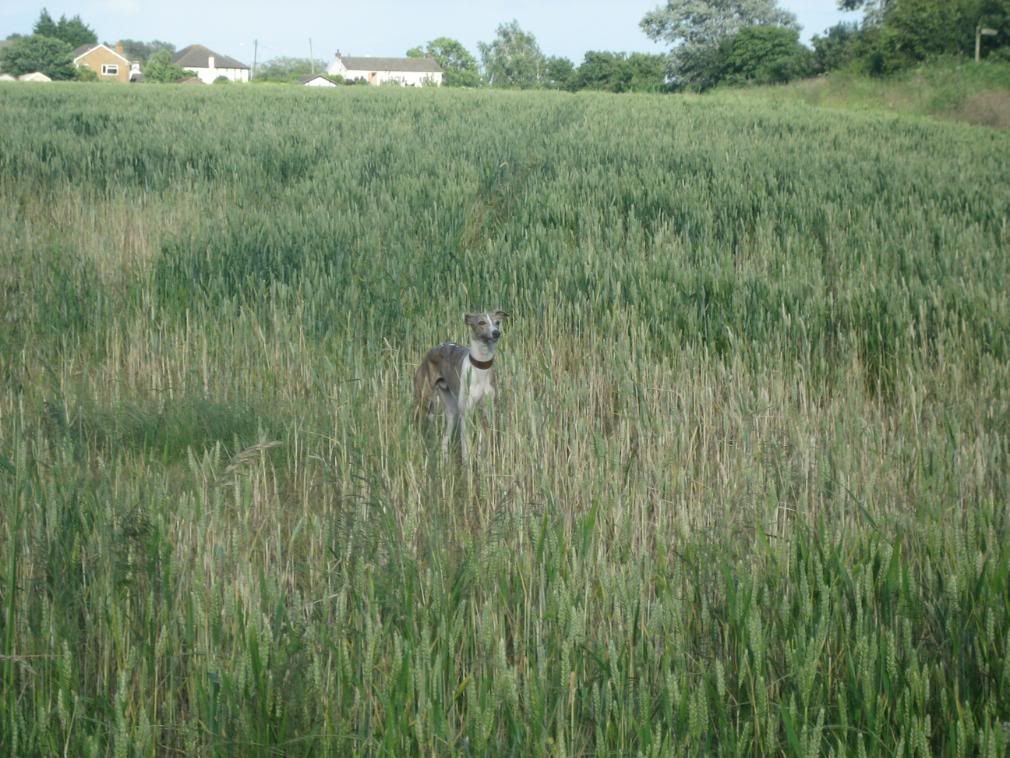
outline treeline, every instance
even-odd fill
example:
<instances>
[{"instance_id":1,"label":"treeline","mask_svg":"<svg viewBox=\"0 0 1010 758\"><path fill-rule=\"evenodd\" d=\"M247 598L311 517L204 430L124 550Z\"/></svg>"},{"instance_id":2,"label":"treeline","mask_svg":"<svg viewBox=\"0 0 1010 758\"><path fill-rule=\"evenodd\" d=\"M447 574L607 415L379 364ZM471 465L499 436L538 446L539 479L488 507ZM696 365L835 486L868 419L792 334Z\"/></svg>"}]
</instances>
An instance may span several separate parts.
<instances>
[{"instance_id":1,"label":"treeline","mask_svg":"<svg viewBox=\"0 0 1010 758\"><path fill-rule=\"evenodd\" d=\"M7 44L0 48L0 72L17 76L37 71L44 73L54 80L94 79L93 72L77 69L73 62L75 49L81 45L97 43L97 36L92 28L82 21L79 15L69 18L63 15L56 21L44 7L30 35L13 34L8 37Z\"/></svg>"},{"instance_id":2,"label":"treeline","mask_svg":"<svg viewBox=\"0 0 1010 758\"><path fill-rule=\"evenodd\" d=\"M523 89L540 88L572 91L589 89L617 92L659 92L668 88L667 59L664 55L599 51L588 51L578 67L568 58L545 55L541 50L535 36L521 28L516 20L507 23L499 25L493 41L477 43L481 61L479 69L482 81L486 86ZM445 69L447 63L451 66L456 60L445 61L439 54L439 46L433 42L424 49ZM471 55L466 64L469 71L478 72L477 61Z\"/></svg>"},{"instance_id":3,"label":"treeline","mask_svg":"<svg viewBox=\"0 0 1010 758\"><path fill-rule=\"evenodd\" d=\"M819 73L841 68L852 68L871 75L884 75L896 72L932 58L943 56L975 57L976 49L980 59L1010 61L1010 3L1006 0L840 0L839 5L844 10L861 10L865 16L860 24L839 24L812 38L815 67Z\"/></svg>"},{"instance_id":4,"label":"treeline","mask_svg":"<svg viewBox=\"0 0 1010 758\"><path fill-rule=\"evenodd\" d=\"M590 89L614 92L661 92L668 89L667 55L598 51L588 51L579 65L564 57L544 55L533 34L522 29L516 20L499 26L495 37L491 42L478 44L480 60L456 39L440 37L406 51L407 57L426 57L434 59L443 70L443 85L451 87L490 87L520 89L549 89L571 91ZM306 75L325 71L325 61L306 58L279 57L258 66L253 77L256 82L296 82Z\"/></svg>"},{"instance_id":5,"label":"treeline","mask_svg":"<svg viewBox=\"0 0 1010 758\"><path fill-rule=\"evenodd\" d=\"M810 48L800 42L800 27L795 15L779 6L779 0L668 0L643 17L639 26L649 39L669 46L669 54L589 51L578 65L566 57L545 55L533 33L523 29L516 20L499 25L492 40L478 43L477 56L455 39L442 36L406 51L407 57L431 57L443 68L445 86L626 92L703 91L722 85L777 84L845 68L871 75L886 75L938 56L965 56L1010 61L1010 0L837 0L839 9L863 13L861 22L839 24L812 38ZM55 79L95 78L93 72L73 66L73 48L98 41L95 32L77 16L55 20L43 9L30 37L18 37L0 51L0 71L17 74L40 70ZM173 46L163 41L122 41L129 58L143 60L146 81L178 81L189 74L171 62ZM307 58L277 58L255 67L253 79L260 82L296 82L303 76L324 71L326 62Z\"/></svg>"},{"instance_id":6,"label":"treeline","mask_svg":"<svg viewBox=\"0 0 1010 758\"><path fill-rule=\"evenodd\" d=\"M652 40L670 45L668 77L674 89L705 90L720 85L775 84L847 67L871 75L887 75L936 56L974 56L977 38L986 40L979 47L979 57L1010 60L1010 2L1006 0L838 0L838 9L863 12L861 23L841 23L812 38L811 48L799 41L800 27L795 15L779 6L779 0L671 0L645 15L640 27Z\"/></svg>"}]
</instances>

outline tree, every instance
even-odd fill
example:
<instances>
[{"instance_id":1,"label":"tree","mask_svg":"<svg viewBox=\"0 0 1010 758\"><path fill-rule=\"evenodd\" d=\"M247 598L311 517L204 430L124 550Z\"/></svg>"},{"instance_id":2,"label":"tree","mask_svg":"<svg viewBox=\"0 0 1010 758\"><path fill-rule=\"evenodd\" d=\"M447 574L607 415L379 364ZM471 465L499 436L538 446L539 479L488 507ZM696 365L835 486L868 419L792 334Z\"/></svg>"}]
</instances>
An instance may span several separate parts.
<instances>
[{"instance_id":1,"label":"tree","mask_svg":"<svg viewBox=\"0 0 1010 758\"><path fill-rule=\"evenodd\" d=\"M1000 46L1000 35L1004 44L1010 43L1010 4L1005 0L902 0L893 4L884 18L883 27L893 35L893 42L902 55L910 61L919 61L935 55L949 54L970 56L974 54L975 29L979 25L994 28L998 33L987 47L993 49Z\"/></svg>"},{"instance_id":2,"label":"tree","mask_svg":"<svg viewBox=\"0 0 1010 758\"><path fill-rule=\"evenodd\" d=\"M729 84L774 84L783 83L808 75L812 68L812 53L799 42L799 35L797 30L771 26L755 26L745 28L721 45L723 81Z\"/></svg>"},{"instance_id":3,"label":"tree","mask_svg":"<svg viewBox=\"0 0 1010 758\"><path fill-rule=\"evenodd\" d=\"M666 69L666 57L661 55L653 55L642 53L633 53L629 55L622 53L590 51L585 54L583 62L579 67L575 81L576 89L594 89L615 92L660 92L665 89Z\"/></svg>"},{"instance_id":4,"label":"tree","mask_svg":"<svg viewBox=\"0 0 1010 758\"><path fill-rule=\"evenodd\" d=\"M69 44L72 50L84 44L97 44L97 36L92 28L86 25L77 14L71 20L62 14L58 22L54 22L47 9L43 8L33 30L33 34L62 40Z\"/></svg>"},{"instance_id":5,"label":"tree","mask_svg":"<svg viewBox=\"0 0 1010 758\"><path fill-rule=\"evenodd\" d=\"M317 73L325 72L325 61L316 59L289 57L277 57L257 66L255 82L285 82L292 83L297 81L302 77Z\"/></svg>"},{"instance_id":6,"label":"tree","mask_svg":"<svg viewBox=\"0 0 1010 758\"><path fill-rule=\"evenodd\" d=\"M651 40L669 43L672 47L670 59L670 74L680 85L699 88L702 83L718 76L710 67L720 62L715 50L721 42L733 36L746 26L776 26L799 30L799 26L794 15L778 6L777 0L667 0L666 4L646 14L639 25Z\"/></svg>"},{"instance_id":7,"label":"tree","mask_svg":"<svg viewBox=\"0 0 1010 758\"><path fill-rule=\"evenodd\" d=\"M440 37L429 42L426 49L427 55L435 59L444 72L443 82L446 86L461 87L478 87L481 83L480 75L476 58L458 41L447 37Z\"/></svg>"},{"instance_id":8,"label":"tree","mask_svg":"<svg viewBox=\"0 0 1010 758\"><path fill-rule=\"evenodd\" d=\"M159 40L154 40L147 42L137 40L125 39L120 41L123 47L125 57L129 59L143 62L148 60L153 54L161 50L166 50L172 55L176 50L175 46L171 43Z\"/></svg>"},{"instance_id":9,"label":"tree","mask_svg":"<svg viewBox=\"0 0 1010 758\"><path fill-rule=\"evenodd\" d=\"M863 10L865 15L864 22L868 24L875 24L881 22L885 15L895 5L896 0L838 0L837 4L839 9L845 11L852 11Z\"/></svg>"},{"instance_id":10,"label":"tree","mask_svg":"<svg viewBox=\"0 0 1010 758\"><path fill-rule=\"evenodd\" d=\"M627 59L627 66L630 72L629 91L638 92L662 92L668 90L666 73L667 65L667 57L663 55L636 52L630 54Z\"/></svg>"},{"instance_id":11,"label":"tree","mask_svg":"<svg viewBox=\"0 0 1010 758\"><path fill-rule=\"evenodd\" d=\"M668 72L673 82L675 87L692 89L698 91L704 91L716 86L721 82L723 71L723 51L719 45L694 45L680 51L676 59L676 68L672 61L668 64Z\"/></svg>"},{"instance_id":12,"label":"tree","mask_svg":"<svg viewBox=\"0 0 1010 758\"><path fill-rule=\"evenodd\" d=\"M1010 4L1005 0L839 0L839 7L846 10L863 10L864 18L857 43L859 63L870 74L886 74L938 55L973 55L976 26L996 29L997 34L989 39L984 51L989 54L1010 43Z\"/></svg>"},{"instance_id":13,"label":"tree","mask_svg":"<svg viewBox=\"0 0 1010 758\"><path fill-rule=\"evenodd\" d=\"M513 21L507 24L502 24L497 27L495 39L490 43L478 42L485 76L489 84L494 87L529 88L538 86L543 76L546 62L534 35L521 29L517 21Z\"/></svg>"},{"instance_id":14,"label":"tree","mask_svg":"<svg viewBox=\"0 0 1010 758\"><path fill-rule=\"evenodd\" d=\"M79 16L75 15L71 20L61 16L58 26L58 38L63 40L69 44L73 50L82 45L97 43L97 37L93 29L85 24Z\"/></svg>"},{"instance_id":15,"label":"tree","mask_svg":"<svg viewBox=\"0 0 1010 758\"><path fill-rule=\"evenodd\" d=\"M576 86L576 69L572 61L564 57L554 56L547 59L545 65L545 72L542 83L545 88L558 90L574 90Z\"/></svg>"},{"instance_id":16,"label":"tree","mask_svg":"<svg viewBox=\"0 0 1010 758\"><path fill-rule=\"evenodd\" d=\"M47 9L43 8L37 21L33 29L33 35L42 36L52 38L57 38L57 24L52 18Z\"/></svg>"},{"instance_id":17,"label":"tree","mask_svg":"<svg viewBox=\"0 0 1010 758\"><path fill-rule=\"evenodd\" d=\"M192 72L173 63L171 53L166 50L159 50L150 56L143 68L144 82L169 83L177 82L193 76Z\"/></svg>"},{"instance_id":18,"label":"tree","mask_svg":"<svg viewBox=\"0 0 1010 758\"><path fill-rule=\"evenodd\" d=\"M73 63L73 51L67 43L58 39L37 35L17 39L0 50L0 69L14 76L18 76L37 71L42 72L54 80L72 80L76 78L76 69Z\"/></svg>"},{"instance_id":19,"label":"tree","mask_svg":"<svg viewBox=\"0 0 1010 758\"><path fill-rule=\"evenodd\" d=\"M672 44L707 45L716 44L747 26L779 26L800 30L794 14L778 7L778 0L667 0L666 5L646 14L640 25L644 32L655 41L665 41Z\"/></svg>"},{"instance_id":20,"label":"tree","mask_svg":"<svg viewBox=\"0 0 1010 758\"><path fill-rule=\"evenodd\" d=\"M476 58L457 40L446 37L440 37L428 42L426 46L417 46L407 51L407 56L414 58L432 58L437 62L444 72L443 85L453 87L478 87L481 83L480 75Z\"/></svg>"},{"instance_id":21,"label":"tree","mask_svg":"<svg viewBox=\"0 0 1010 758\"><path fill-rule=\"evenodd\" d=\"M625 56L620 53L593 51L587 51L577 73L576 82L577 89L590 89L614 92L623 92L627 90L630 82L631 73L626 64Z\"/></svg>"},{"instance_id":22,"label":"tree","mask_svg":"<svg viewBox=\"0 0 1010 758\"><path fill-rule=\"evenodd\" d=\"M824 73L848 66L855 60L858 53L858 47L862 33L857 24L842 22L827 29L823 35L813 35L811 42L813 49L813 67L816 73Z\"/></svg>"}]
</instances>

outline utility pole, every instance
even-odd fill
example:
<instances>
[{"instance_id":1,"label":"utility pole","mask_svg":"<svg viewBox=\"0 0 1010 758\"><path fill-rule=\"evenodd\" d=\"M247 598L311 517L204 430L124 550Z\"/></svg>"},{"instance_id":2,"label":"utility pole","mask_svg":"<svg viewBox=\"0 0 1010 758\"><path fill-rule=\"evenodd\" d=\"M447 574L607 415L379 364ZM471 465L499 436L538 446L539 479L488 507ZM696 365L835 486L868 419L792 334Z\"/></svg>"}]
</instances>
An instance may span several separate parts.
<instances>
[{"instance_id":1,"label":"utility pole","mask_svg":"<svg viewBox=\"0 0 1010 758\"><path fill-rule=\"evenodd\" d=\"M309 37L310 61L310 73L314 76L314 61L312 43L312 39Z\"/></svg>"},{"instance_id":2,"label":"utility pole","mask_svg":"<svg viewBox=\"0 0 1010 758\"><path fill-rule=\"evenodd\" d=\"M252 70L250 78L255 78L255 73L257 61L258 43L258 39L254 39L254 56Z\"/></svg>"}]
</instances>

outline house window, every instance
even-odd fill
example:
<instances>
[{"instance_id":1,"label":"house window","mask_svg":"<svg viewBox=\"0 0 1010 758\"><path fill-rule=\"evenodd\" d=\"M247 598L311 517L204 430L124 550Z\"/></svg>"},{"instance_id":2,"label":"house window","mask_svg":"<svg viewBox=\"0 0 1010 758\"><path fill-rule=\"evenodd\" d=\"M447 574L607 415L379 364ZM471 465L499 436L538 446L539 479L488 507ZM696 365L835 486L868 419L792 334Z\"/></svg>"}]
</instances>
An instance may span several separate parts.
<instances>
[{"instance_id":1,"label":"house window","mask_svg":"<svg viewBox=\"0 0 1010 758\"><path fill-rule=\"evenodd\" d=\"M101 71L102 75L109 76L118 76L119 69L118 64L102 64Z\"/></svg>"}]
</instances>

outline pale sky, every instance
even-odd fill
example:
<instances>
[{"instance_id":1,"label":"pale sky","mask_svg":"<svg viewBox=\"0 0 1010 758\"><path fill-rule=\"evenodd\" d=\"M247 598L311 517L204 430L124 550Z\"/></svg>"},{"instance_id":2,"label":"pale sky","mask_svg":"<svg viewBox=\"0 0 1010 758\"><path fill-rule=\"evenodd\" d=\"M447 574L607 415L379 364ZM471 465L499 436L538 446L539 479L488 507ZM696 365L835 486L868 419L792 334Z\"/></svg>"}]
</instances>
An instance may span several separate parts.
<instances>
[{"instance_id":1,"label":"pale sky","mask_svg":"<svg viewBox=\"0 0 1010 758\"><path fill-rule=\"evenodd\" d=\"M3 2L0 10L0 40L12 33L29 34L43 6L55 18L78 15L96 31L99 41L126 39L167 41L181 48L196 42L252 65L255 40L259 40L257 58L260 63L278 56L308 57L311 37L313 57L329 62L337 49L345 54L367 56L403 56L407 49L443 35L459 40L478 59L477 42L493 40L497 25L516 19L524 30L534 34L544 54L568 57L578 66L587 50L665 52L666 48L652 43L638 26L645 13L663 4L658 0L374 0L351 2L308 0L247 0L243 2L194 0L43 0L35 6L22 0ZM803 28L801 36L804 41L841 20L858 20L859 15L838 12L835 0L780 0L780 5L794 12Z\"/></svg>"}]
</instances>

